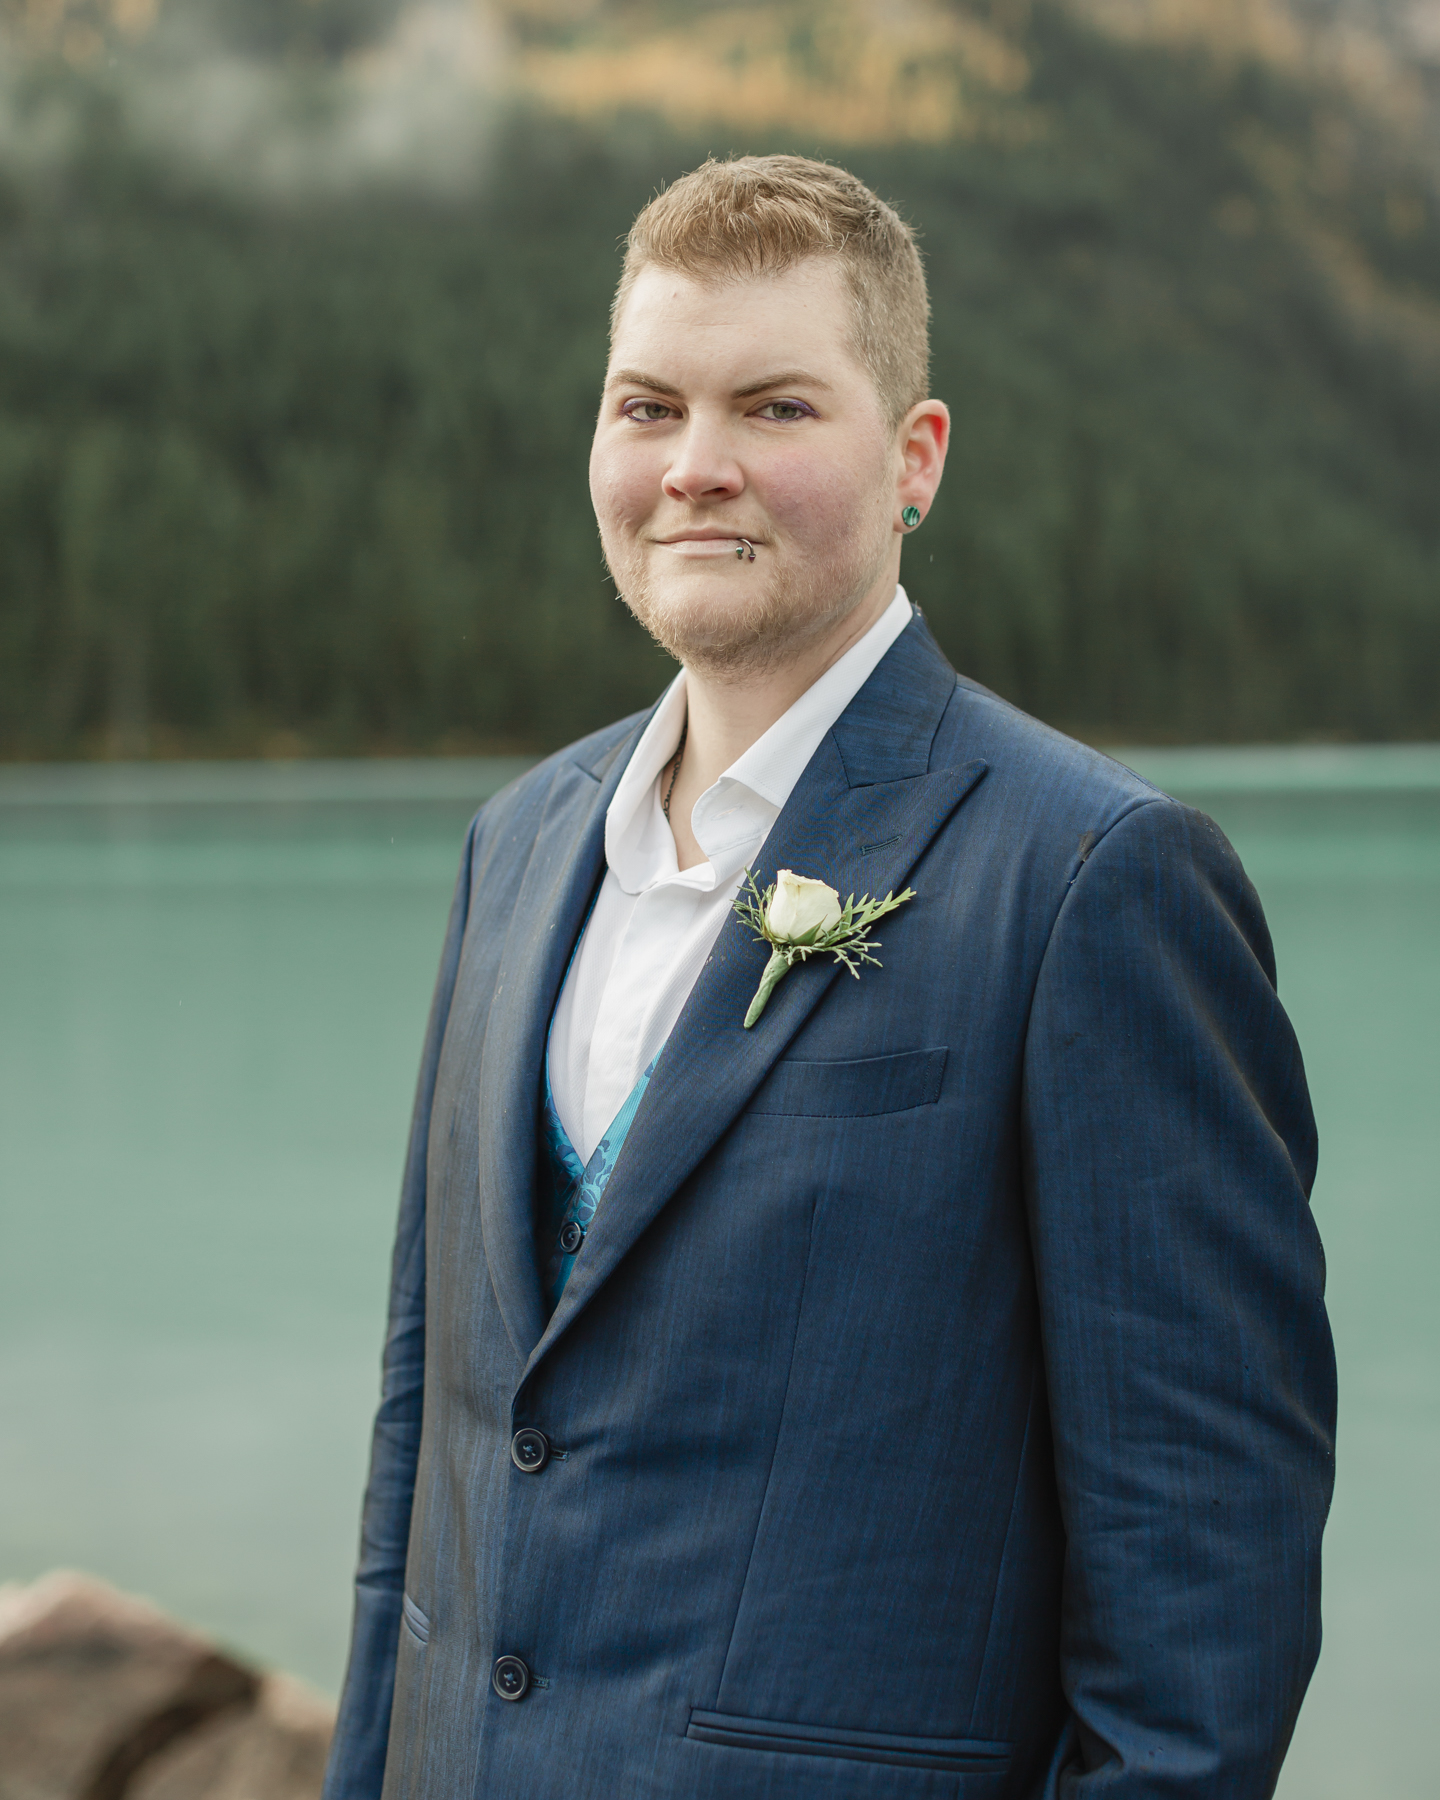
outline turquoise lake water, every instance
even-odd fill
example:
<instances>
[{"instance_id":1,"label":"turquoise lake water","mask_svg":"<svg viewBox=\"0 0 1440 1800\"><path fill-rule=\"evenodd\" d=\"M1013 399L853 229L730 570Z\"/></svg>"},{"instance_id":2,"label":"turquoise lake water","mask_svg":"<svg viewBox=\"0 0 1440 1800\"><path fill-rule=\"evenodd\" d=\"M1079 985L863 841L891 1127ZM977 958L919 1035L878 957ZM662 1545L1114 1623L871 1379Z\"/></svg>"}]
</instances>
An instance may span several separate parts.
<instances>
[{"instance_id":1,"label":"turquoise lake water","mask_svg":"<svg viewBox=\"0 0 1440 1800\"><path fill-rule=\"evenodd\" d=\"M357 1513L375 1385L390 1232L414 1072L461 834L472 808L522 765L457 763L0 770L0 1580L64 1565L88 1568L333 1691L342 1667ZM1124 759L1221 821L1261 890L1276 940L1282 995L1300 1031L1320 1123L1323 1159L1314 1202L1326 1242L1342 1387L1339 1481L1326 1552L1326 1647L1281 1784L1285 1800L1433 1800L1437 1787L1427 1721L1440 1689L1440 1544L1435 1533L1440 1446L1440 746L1346 750L1133 752Z\"/></svg>"}]
</instances>

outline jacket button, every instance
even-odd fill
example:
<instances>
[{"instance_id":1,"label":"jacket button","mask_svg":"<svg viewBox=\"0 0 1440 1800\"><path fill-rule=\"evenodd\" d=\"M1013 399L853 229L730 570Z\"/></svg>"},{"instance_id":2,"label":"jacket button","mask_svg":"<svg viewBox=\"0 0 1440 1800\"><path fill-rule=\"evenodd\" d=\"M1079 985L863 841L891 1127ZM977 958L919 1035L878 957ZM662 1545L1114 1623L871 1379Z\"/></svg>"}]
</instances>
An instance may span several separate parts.
<instances>
[{"instance_id":1,"label":"jacket button","mask_svg":"<svg viewBox=\"0 0 1440 1800\"><path fill-rule=\"evenodd\" d=\"M552 1455L550 1442L543 1432L534 1428L522 1428L513 1434L511 1446L512 1462L523 1473L537 1473L544 1469Z\"/></svg>"},{"instance_id":2,"label":"jacket button","mask_svg":"<svg viewBox=\"0 0 1440 1800\"><path fill-rule=\"evenodd\" d=\"M531 1673L526 1663L518 1656L506 1654L499 1657L494 1664L492 1674L492 1685L497 1695L507 1701L518 1701L524 1698L531 1685Z\"/></svg>"},{"instance_id":3,"label":"jacket button","mask_svg":"<svg viewBox=\"0 0 1440 1800\"><path fill-rule=\"evenodd\" d=\"M577 1220L570 1220L563 1225L559 1234L559 1247L565 1255L573 1255L577 1253L585 1238L585 1229Z\"/></svg>"}]
</instances>

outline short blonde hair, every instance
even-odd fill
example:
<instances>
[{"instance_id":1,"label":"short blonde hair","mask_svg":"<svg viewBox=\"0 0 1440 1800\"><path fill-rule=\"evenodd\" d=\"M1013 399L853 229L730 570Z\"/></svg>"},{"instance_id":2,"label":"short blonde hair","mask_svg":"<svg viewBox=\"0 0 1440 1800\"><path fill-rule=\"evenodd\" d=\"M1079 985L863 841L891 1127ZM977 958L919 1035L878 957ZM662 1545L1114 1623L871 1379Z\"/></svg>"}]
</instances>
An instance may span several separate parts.
<instances>
[{"instance_id":1,"label":"short blonde hair","mask_svg":"<svg viewBox=\"0 0 1440 1800\"><path fill-rule=\"evenodd\" d=\"M611 333L640 270L650 265L677 271L697 280L721 283L780 273L811 257L835 257L854 300L854 349L871 376L892 426L929 393L928 298L924 273L913 230L857 178L829 163L786 154L707 161L658 194L639 214L630 230L623 269L612 307Z\"/></svg>"}]
</instances>

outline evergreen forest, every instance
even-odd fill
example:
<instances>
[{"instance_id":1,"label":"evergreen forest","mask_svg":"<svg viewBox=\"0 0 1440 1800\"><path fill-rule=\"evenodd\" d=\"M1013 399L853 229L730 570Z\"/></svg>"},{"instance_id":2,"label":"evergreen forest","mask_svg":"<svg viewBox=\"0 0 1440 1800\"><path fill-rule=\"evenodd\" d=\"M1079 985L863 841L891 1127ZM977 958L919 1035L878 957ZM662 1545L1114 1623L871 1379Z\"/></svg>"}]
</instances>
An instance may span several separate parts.
<instances>
[{"instance_id":1,"label":"evergreen forest","mask_svg":"<svg viewBox=\"0 0 1440 1800\"><path fill-rule=\"evenodd\" d=\"M1072 8L1042 1L989 23L1024 63L981 127L858 140L837 126L688 122L646 102L643 82L605 111L514 89L495 92L459 174L247 185L135 122L119 53L31 53L8 73L0 151L0 755L12 758L420 753L548 749L649 701L672 667L631 621L601 564L585 469L621 237L645 198L708 153L794 149L844 161L919 228L932 284L934 388L955 410L956 441L939 504L906 548L905 580L956 666L1049 721L1099 743L1440 737L1440 210L1427 151L1337 77L1204 38L1127 36ZM523 41L562 57L572 28L540 21Z\"/></svg>"}]
</instances>

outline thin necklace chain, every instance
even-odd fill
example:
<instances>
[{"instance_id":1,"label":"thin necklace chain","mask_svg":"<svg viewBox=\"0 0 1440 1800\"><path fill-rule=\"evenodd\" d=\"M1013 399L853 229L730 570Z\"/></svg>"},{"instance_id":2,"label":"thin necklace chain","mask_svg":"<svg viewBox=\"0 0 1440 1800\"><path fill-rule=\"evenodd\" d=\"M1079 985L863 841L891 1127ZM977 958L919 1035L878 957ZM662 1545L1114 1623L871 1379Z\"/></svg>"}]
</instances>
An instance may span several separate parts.
<instances>
[{"instance_id":1,"label":"thin necklace chain","mask_svg":"<svg viewBox=\"0 0 1440 1800\"><path fill-rule=\"evenodd\" d=\"M679 773L688 734L688 715L687 715L676 752L674 756L672 773L670 781L662 800L662 813L668 824L670 817L671 801Z\"/></svg>"}]
</instances>

